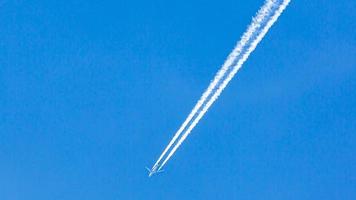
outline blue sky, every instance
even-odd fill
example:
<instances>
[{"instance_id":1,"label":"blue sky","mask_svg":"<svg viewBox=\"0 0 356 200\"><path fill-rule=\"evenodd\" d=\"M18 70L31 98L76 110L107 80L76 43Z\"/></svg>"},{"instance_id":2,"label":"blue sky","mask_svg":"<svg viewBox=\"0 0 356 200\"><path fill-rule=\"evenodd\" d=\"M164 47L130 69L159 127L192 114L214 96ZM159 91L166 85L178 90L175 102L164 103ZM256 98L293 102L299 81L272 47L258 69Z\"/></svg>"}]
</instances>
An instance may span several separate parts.
<instances>
[{"instance_id":1,"label":"blue sky","mask_svg":"<svg viewBox=\"0 0 356 200\"><path fill-rule=\"evenodd\" d=\"M109 1L59 1L13 0L0 2L0 200L44 199L247 199L356 199L356 55L356 2L347 0L323 1L293 0L217 101L167 165L164 173L149 179L144 167L152 165L207 86L264 0L244 1Z\"/></svg>"}]
</instances>

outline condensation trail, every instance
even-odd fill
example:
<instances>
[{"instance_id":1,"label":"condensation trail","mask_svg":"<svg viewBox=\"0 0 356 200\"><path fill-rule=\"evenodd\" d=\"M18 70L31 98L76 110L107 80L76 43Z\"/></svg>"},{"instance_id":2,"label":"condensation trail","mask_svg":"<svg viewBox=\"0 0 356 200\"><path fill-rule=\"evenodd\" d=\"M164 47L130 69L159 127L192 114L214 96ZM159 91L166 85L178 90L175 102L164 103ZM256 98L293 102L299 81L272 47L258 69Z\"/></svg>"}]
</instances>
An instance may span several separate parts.
<instances>
[{"instance_id":1,"label":"condensation trail","mask_svg":"<svg viewBox=\"0 0 356 200\"><path fill-rule=\"evenodd\" d=\"M221 93L237 72L248 58L251 53L262 39L284 10L287 6L291 0L284 0L280 5L275 5L277 6L272 17L268 19L265 25L261 30L256 36L247 50L242 56L241 58L236 61L236 65L233 66L233 70L228 74L227 78L223 80L223 82L215 92L211 98L208 102L202 109L186 131L169 153L165 159L160 166L158 170L162 169L163 167L179 147L186 138L191 132L193 128L194 128L210 107L217 99Z\"/></svg>"},{"instance_id":2,"label":"condensation trail","mask_svg":"<svg viewBox=\"0 0 356 200\"><path fill-rule=\"evenodd\" d=\"M241 40L237 44L226 60L221 68L217 73L214 78L193 109L181 126L175 134L156 162L152 168L152 171L155 171L160 162L167 152L175 142L189 123L197 113L201 107L206 101L211 94L216 88L218 84L232 65L233 63L240 54L243 49L247 43L251 38L259 27L265 17L269 14L271 9L275 3L275 0L267 0L263 6L261 7L253 21L248 28L241 38Z\"/></svg>"}]
</instances>

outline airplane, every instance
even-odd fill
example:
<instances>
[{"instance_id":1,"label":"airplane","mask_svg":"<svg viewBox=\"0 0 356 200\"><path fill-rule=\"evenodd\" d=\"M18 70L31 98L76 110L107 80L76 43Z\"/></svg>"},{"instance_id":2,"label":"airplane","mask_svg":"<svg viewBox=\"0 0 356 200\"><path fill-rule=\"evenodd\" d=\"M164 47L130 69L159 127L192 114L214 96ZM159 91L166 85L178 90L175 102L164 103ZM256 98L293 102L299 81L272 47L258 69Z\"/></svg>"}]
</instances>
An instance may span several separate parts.
<instances>
[{"instance_id":1,"label":"airplane","mask_svg":"<svg viewBox=\"0 0 356 200\"><path fill-rule=\"evenodd\" d=\"M145 168L149 171L149 175L148 176L150 177L155 174L158 173L165 171L163 170L158 170L158 171L155 169L151 170L147 167Z\"/></svg>"}]
</instances>

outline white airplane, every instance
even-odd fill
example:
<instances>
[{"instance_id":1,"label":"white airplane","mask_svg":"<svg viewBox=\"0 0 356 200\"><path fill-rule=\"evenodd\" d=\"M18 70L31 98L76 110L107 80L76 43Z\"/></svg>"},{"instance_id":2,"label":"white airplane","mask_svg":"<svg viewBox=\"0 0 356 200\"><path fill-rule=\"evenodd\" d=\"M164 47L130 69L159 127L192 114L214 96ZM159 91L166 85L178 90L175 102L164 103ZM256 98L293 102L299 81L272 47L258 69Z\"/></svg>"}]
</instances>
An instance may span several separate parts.
<instances>
[{"instance_id":1,"label":"white airplane","mask_svg":"<svg viewBox=\"0 0 356 200\"><path fill-rule=\"evenodd\" d=\"M155 174L158 173L163 172L163 170L158 170L158 171L155 169L150 170L147 166L146 168L149 172L149 175L148 176L150 177Z\"/></svg>"}]
</instances>

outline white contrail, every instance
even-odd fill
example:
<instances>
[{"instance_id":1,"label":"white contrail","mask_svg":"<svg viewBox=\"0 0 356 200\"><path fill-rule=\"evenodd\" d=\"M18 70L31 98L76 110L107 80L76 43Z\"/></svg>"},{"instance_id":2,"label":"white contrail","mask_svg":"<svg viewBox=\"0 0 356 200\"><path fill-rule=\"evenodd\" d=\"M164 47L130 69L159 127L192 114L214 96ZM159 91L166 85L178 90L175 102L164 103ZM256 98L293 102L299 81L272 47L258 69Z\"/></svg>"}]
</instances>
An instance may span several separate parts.
<instances>
[{"instance_id":1,"label":"white contrail","mask_svg":"<svg viewBox=\"0 0 356 200\"><path fill-rule=\"evenodd\" d=\"M246 44L251 38L256 30L260 27L260 25L263 20L269 13L275 2L275 0L267 0L258 12L256 16L251 24L243 35L241 39L237 44L226 60L221 68L217 73L214 78L193 109L181 126L175 134L156 162L152 168L152 171L155 171L160 162L167 152L178 138L182 132L193 118L201 107L206 101L211 94L215 89L217 85L224 76L231 66L236 59L240 54Z\"/></svg>"},{"instance_id":2,"label":"white contrail","mask_svg":"<svg viewBox=\"0 0 356 200\"><path fill-rule=\"evenodd\" d=\"M283 0L283 3L277 7L277 9L273 15L266 23L266 24L261 31L252 42L250 46L247 50L237 62L236 65L233 66L233 70L231 71L227 77L219 87L208 102L202 109L189 127L170 152L166 158L160 166L158 170L162 169L163 167L166 163L171 157L186 138L191 132L192 130L208 110L210 107L216 100L227 85L241 67L258 44L263 38L270 28L275 22L287 6L289 4L290 0Z\"/></svg>"}]
</instances>

